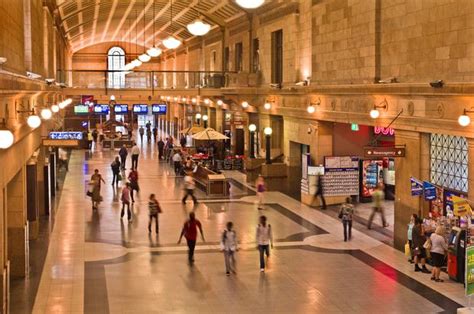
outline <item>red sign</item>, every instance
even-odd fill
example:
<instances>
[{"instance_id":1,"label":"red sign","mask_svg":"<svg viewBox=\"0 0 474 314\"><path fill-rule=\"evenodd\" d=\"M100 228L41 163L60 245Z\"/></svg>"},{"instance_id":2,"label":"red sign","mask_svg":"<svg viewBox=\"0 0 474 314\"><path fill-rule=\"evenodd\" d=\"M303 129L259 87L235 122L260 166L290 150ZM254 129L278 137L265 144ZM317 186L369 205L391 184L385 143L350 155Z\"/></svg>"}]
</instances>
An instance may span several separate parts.
<instances>
[{"instance_id":1,"label":"red sign","mask_svg":"<svg viewBox=\"0 0 474 314\"><path fill-rule=\"evenodd\" d=\"M92 95L82 95L81 98L81 103L84 104L89 104L94 103L94 96Z\"/></svg>"},{"instance_id":2,"label":"red sign","mask_svg":"<svg viewBox=\"0 0 474 314\"><path fill-rule=\"evenodd\" d=\"M395 131L393 128L389 128L376 126L374 128L374 133L377 135L381 134L387 136L393 136Z\"/></svg>"},{"instance_id":3,"label":"red sign","mask_svg":"<svg viewBox=\"0 0 474 314\"><path fill-rule=\"evenodd\" d=\"M405 148L393 147L365 147L364 150L364 156L368 158L387 157L393 157L391 158L400 157L405 157Z\"/></svg>"}]
</instances>

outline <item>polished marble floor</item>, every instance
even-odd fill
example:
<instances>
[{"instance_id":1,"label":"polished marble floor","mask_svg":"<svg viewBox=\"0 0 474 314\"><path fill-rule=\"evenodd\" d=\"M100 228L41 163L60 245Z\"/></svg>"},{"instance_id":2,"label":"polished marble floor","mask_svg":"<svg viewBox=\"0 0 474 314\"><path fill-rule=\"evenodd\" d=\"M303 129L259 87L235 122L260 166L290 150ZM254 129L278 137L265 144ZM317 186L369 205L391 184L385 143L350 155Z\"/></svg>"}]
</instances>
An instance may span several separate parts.
<instances>
[{"instance_id":1,"label":"polished marble floor","mask_svg":"<svg viewBox=\"0 0 474 314\"><path fill-rule=\"evenodd\" d=\"M78 150L72 153L68 173L66 177L40 283L34 301L33 313L284 313L454 313L458 307L467 304L462 285L448 280L446 274L441 275L447 282L437 283L431 282L428 275L414 273L404 254L358 230L353 230L353 241L342 242L342 226L338 220L278 192L267 192L265 210L257 211L254 188L246 186L241 173L229 172L225 175L232 179L232 196L221 199L207 197L200 191L196 194L200 202L194 209L190 202L183 207L180 202L184 179L175 176L170 166L164 162L158 162L155 147L144 145L138 168L141 191L133 208L134 218L132 224L120 219L120 205L118 198L121 188L116 189L111 186L110 164L113 156L112 152L99 150L92 153ZM189 267L186 261L186 246L176 244L187 213L193 209L202 223L207 242L198 242L195 267ZM269 268L263 275L258 266L258 253L255 248L255 228L260 214L266 215L274 231L275 247L269 260ZM233 221L239 237L241 249L237 254L237 274L226 277L223 256L219 249L219 240L226 221ZM103 173L106 183L102 187L103 200L97 212L92 212L90 201L85 195L88 180L95 167ZM155 193L162 206L159 235L148 233L147 198L150 193Z\"/></svg>"}]
</instances>

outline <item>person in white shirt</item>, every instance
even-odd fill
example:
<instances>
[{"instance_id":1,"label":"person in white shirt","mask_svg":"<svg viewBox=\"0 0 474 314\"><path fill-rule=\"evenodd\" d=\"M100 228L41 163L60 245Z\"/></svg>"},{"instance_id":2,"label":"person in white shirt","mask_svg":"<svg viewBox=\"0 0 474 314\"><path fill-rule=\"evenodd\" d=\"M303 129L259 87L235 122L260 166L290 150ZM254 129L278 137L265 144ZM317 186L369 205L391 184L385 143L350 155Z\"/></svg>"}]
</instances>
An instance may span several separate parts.
<instances>
[{"instance_id":1,"label":"person in white shirt","mask_svg":"<svg viewBox=\"0 0 474 314\"><path fill-rule=\"evenodd\" d=\"M264 253L269 259L270 253L270 244L273 249L273 237L272 232L271 225L267 224L267 220L266 216L260 216L260 222L257 227L256 232L256 239L260 255L260 271L263 272L265 271L265 266Z\"/></svg>"},{"instance_id":2,"label":"person in white shirt","mask_svg":"<svg viewBox=\"0 0 474 314\"><path fill-rule=\"evenodd\" d=\"M68 170L68 161L67 152L61 147L59 147L58 151L59 161L59 165L58 169L60 169L63 165L65 168L67 172Z\"/></svg>"},{"instance_id":3,"label":"person in white shirt","mask_svg":"<svg viewBox=\"0 0 474 314\"><path fill-rule=\"evenodd\" d=\"M198 202L195 196L194 197L195 182L191 174L191 172L187 172L184 178L185 192L185 194L182 200L182 203L185 204L188 196L192 196L191 197L193 200L195 206L196 204L197 206Z\"/></svg>"},{"instance_id":4,"label":"person in white shirt","mask_svg":"<svg viewBox=\"0 0 474 314\"><path fill-rule=\"evenodd\" d=\"M178 175L179 175L181 169L182 163L182 159L180 151L177 151L173 156L172 158L174 165L175 174Z\"/></svg>"},{"instance_id":5,"label":"person in white shirt","mask_svg":"<svg viewBox=\"0 0 474 314\"><path fill-rule=\"evenodd\" d=\"M443 282L443 280L439 278L440 276L441 267L443 266L445 253L448 248L448 246L443 235L444 233L444 229L442 226L438 226L435 231L430 237L431 245L430 251L433 263L431 280L438 282Z\"/></svg>"},{"instance_id":6,"label":"person in white shirt","mask_svg":"<svg viewBox=\"0 0 474 314\"><path fill-rule=\"evenodd\" d=\"M226 271L226 275L229 276L231 270L235 275L235 253L238 249L237 242L237 236L235 230L233 230L233 222L228 222L226 226L227 227L224 231L222 235L221 244L222 249L224 253Z\"/></svg>"},{"instance_id":7,"label":"person in white shirt","mask_svg":"<svg viewBox=\"0 0 474 314\"><path fill-rule=\"evenodd\" d=\"M134 141L134 144L131 150L132 170L133 169L137 169L138 167L138 160L140 153L140 149Z\"/></svg>"}]
</instances>

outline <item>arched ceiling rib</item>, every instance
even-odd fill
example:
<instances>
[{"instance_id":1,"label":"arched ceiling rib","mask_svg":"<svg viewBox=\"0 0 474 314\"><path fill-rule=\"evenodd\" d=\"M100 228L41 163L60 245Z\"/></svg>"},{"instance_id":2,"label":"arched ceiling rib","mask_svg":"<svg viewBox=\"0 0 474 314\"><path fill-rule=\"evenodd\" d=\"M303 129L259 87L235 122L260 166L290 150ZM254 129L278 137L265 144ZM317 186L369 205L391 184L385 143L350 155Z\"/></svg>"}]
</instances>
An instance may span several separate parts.
<instances>
[{"instance_id":1,"label":"arched ceiling rib","mask_svg":"<svg viewBox=\"0 0 474 314\"><path fill-rule=\"evenodd\" d=\"M65 36L74 52L91 45L104 42L122 41L127 42L137 42L142 46L144 39L147 46L153 45L153 28L155 32L155 40L157 44L171 33L183 40L189 40L194 36L187 31L186 26L199 16L213 27L224 25L237 18L241 17L245 12L235 5L232 0L173 0L173 24L170 23L171 6L170 1L164 0L56 0L57 9Z\"/></svg>"}]
</instances>

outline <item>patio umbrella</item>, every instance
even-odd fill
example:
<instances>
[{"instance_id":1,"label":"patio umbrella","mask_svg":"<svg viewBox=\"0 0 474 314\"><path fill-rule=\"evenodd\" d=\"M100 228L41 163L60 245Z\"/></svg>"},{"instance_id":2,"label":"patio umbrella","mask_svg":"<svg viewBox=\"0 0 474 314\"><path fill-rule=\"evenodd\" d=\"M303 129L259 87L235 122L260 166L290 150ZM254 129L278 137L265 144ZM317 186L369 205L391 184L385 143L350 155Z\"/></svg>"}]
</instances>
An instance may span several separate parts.
<instances>
[{"instance_id":1,"label":"patio umbrella","mask_svg":"<svg viewBox=\"0 0 474 314\"><path fill-rule=\"evenodd\" d=\"M193 126L179 131L180 134L186 134L186 135L190 134L192 135L201 132L205 130L203 127L197 126Z\"/></svg>"},{"instance_id":2,"label":"patio umbrella","mask_svg":"<svg viewBox=\"0 0 474 314\"><path fill-rule=\"evenodd\" d=\"M207 129L193 135L192 138L196 140L206 140L210 141L215 140L226 140L230 138L219 132L218 132L211 128L207 128Z\"/></svg>"}]
</instances>

